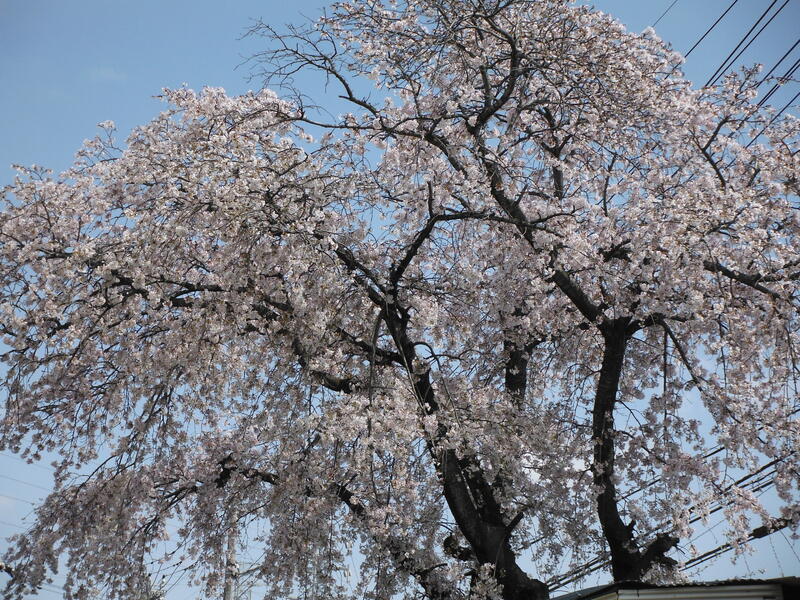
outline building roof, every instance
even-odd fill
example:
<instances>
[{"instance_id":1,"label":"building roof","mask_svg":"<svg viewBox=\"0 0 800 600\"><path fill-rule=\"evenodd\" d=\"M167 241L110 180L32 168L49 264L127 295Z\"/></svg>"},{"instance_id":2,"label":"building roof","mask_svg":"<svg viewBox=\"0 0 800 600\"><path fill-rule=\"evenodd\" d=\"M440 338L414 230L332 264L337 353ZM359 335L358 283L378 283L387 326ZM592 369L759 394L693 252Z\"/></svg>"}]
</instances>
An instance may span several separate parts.
<instances>
[{"instance_id":1,"label":"building roof","mask_svg":"<svg viewBox=\"0 0 800 600\"><path fill-rule=\"evenodd\" d=\"M780 586L783 594L783 600L800 600L800 577L793 576L769 579L737 579L717 581L667 584L655 584L637 581L616 582L587 588L571 592L554 598L553 600L590 600L610 593L633 590L647 590L672 589L676 591L680 588L716 588L775 585Z\"/></svg>"}]
</instances>

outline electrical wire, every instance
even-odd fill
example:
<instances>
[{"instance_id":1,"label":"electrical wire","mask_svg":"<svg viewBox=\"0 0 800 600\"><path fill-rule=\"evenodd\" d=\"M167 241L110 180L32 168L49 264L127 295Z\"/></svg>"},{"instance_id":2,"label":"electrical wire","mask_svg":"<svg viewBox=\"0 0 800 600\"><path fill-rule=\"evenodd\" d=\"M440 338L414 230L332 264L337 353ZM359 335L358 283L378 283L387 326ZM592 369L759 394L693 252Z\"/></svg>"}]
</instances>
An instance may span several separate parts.
<instances>
[{"instance_id":1,"label":"electrical wire","mask_svg":"<svg viewBox=\"0 0 800 600\"><path fill-rule=\"evenodd\" d=\"M620 497L620 500L625 500L638 493L642 492L651 487L661 482L662 478L657 476L636 488L629 491ZM702 460L706 460L722 452L727 448L724 445L720 444L712 448L702 455ZM786 419L800 414L800 408L795 408L786 414ZM755 430L759 432L763 431L765 425L761 425Z\"/></svg>"},{"instance_id":2,"label":"electrical wire","mask_svg":"<svg viewBox=\"0 0 800 600\"><path fill-rule=\"evenodd\" d=\"M784 83L792 78L795 72L800 66L800 58L798 58L778 80L766 94L761 99L758 104L759 109L761 107L781 88Z\"/></svg>"},{"instance_id":3,"label":"electrical wire","mask_svg":"<svg viewBox=\"0 0 800 600\"><path fill-rule=\"evenodd\" d=\"M790 0L785 0L783 4L778 9L738 53L731 59L729 66L732 66L749 47L760 35L766 28L783 9L788 4ZM718 80L723 74L721 72L717 77Z\"/></svg>"},{"instance_id":4,"label":"electrical wire","mask_svg":"<svg viewBox=\"0 0 800 600\"><path fill-rule=\"evenodd\" d=\"M703 87L707 87L714 84L730 65L728 64L730 60L743 44L745 43L752 33L764 18L771 10L778 0L773 0L769 6L761 15L758 19L729 54L709 79Z\"/></svg>"},{"instance_id":5,"label":"electrical wire","mask_svg":"<svg viewBox=\"0 0 800 600\"><path fill-rule=\"evenodd\" d=\"M753 138L744 148L749 148L780 116L788 108L800 97L800 90L794 97L775 114L772 118Z\"/></svg>"},{"instance_id":6,"label":"electrical wire","mask_svg":"<svg viewBox=\"0 0 800 600\"><path fill-rule=\"evenodd\" d=\"M51 467L40 464L36 462L31 462L16 455L5 452L0 451L0 456L6 457L20 462L32 467L47 471L51 473L56 470Z\"/></svg>"},{"instance_id":7,"label":"electrical wire","mask_svg":"<svg viewBox=\"0 0 800 600\"><path fill-rule=\"evenodd\" d=\"M36 504L35 502L14 496L5 494L0 494L0 497L8 499L15 501L29 504L35 506Z\"/></svg>"},{"instance_id":8,"label":"electrical wire","mask_svg":"<svg viewBox=\"0 0 800 600\"><path fill-rule=\"evenodd\" d=\"M628 491L619 497L619 501L623 501L656 485L662 481L662 476L656 476L638 487ZM726 450L725 446L720 444L712 448L702 455L701 459L706 460ZM534 539L526 545L527 548L543 541L546 536L542 536ZM787 418L791 417L800 413L800 408L795 408L786 415ZM756 428L760 433L764 428L764 424ZM756 473L761 472L760 468ZM749 475L744 478L747 479Z\"/></svg>"},{"instance_id":9,"label":"electrical wire","mask_svg":"<svg viewBox=\"0 0 800 600\"><path fill-rule=\"evenodd\" d=\"M777 68L800 43L800 38L798 38L785 54L780 58L765 76L761 79L757 85L757 87L763 84L772 74Z\"/></svg>"},{"instance_id":10,"label":"electrical wire","mask_svg":"<svg viewBox=\"0 0 800 600\"><path fill-rule=\"evenodd\" d=\"M745 541L748 542L765 537L782 530L794 524L793 519L783 518L777 518L772 524L759 527L751 531ZM684 571L695 567L703 563L713 559L735 548L732 543L725 543L713 549L686 562L682 569Z\"/></svg>"},{"instance_id":11,"label":"electrical wire","mask_svg":"<svg viewBox=\"0 0 800 600\"><path fill-rule=\"evenodd\" d=\"M726 136L732 139L751 119L757 113L759 108L763 107L782 86L793 77L795 72L800 66L800 58L799 58L791 64L784 74L780 76L767 93L762 96L755 108L748 116L741 120L737 126ZM761 80L755 86L756 90L767 81L781 64L792 52L800 43L800 37L795 42L778 60ZM735 159L731 159L726 168L730 167L733 163Z\"/></svg>"},{"instance_id":12,"label":"electrical wire","mask_svg":"<svg viewBox=\"0 0 800 600\"><path fill-rule=\"evenodd\" d=\"M728 7L717 19L695 43L684 55L684 57L688 57L692 52L709 34L738 2L738 0L734 0Z\"/></svg>"},{"instance_id":13,"label":"electrical wire","mask_svg":"<svg viewBox=\"0 0 800 600\"><path fill-rule=\"evenodd\" d=\"M0 524L2 525L11 527L25 531L25 527L21 526L21 525L8 522L4 520L0 520Z\"/></svg>"},{"instance_id":14,"label":"electrical wire","mask_svg":"<svg viewBox=\"0 0 800 600\"><path fill-rule=\"evenodd\" d=\"M27 482L26 481L9 476L0 474L0 478L3 478L35 488L40 489L44 491L51 492L51 489L40 485Z\"/></svg>"},{"instance_id":15,"label":"electrical wire","mask_svg":"<svg viewBox=\"0 0 800 600\"><path fill-rule=\"evenodd\" d=\"M673 1L670 5L658 18L654 23L652 23L651 27L655 27L671 10L676 4L677 4L678 0L673 0Z\"/></svg>"},{"instance_id":16,"label":"electrical wire","mask_svg":"<svg viewBox=\"0 0 800 600\"><path fill-rule=\"evenodd\" d=\"M782 537L791 551L798 563L800 563L800 555L795 551L794 546L786 536L782 529L779 533Z\"/></svg>"},{"instance_id":17,"label":"electrical wire","mask_svg":"<svg viewBox=\"0 0 800 600\"><path fill-rule=\"evenodd\" d=\"M754 493L762 493L774 484L774 478L777 474L775 465L789 457L791 453L783 458L775 459L763 465L756 470L749 473L722 489L710 507L700 514L696 506L690 507L689 514L696 513L689 519L689 524L693 524L712 514L721 511L731 503L725 497L735 489L744 490ZM595 572L607 567L611 562L607 552L602 552L589 561L567 572L550 579L546 583L551 591L565 586L580 580ZM651 535L668 526L668 523L643 533L639 538ZM749 541L756 538L748 538ZM727 551L723 549L720 553Z\"/></svg>"}]
</instances>

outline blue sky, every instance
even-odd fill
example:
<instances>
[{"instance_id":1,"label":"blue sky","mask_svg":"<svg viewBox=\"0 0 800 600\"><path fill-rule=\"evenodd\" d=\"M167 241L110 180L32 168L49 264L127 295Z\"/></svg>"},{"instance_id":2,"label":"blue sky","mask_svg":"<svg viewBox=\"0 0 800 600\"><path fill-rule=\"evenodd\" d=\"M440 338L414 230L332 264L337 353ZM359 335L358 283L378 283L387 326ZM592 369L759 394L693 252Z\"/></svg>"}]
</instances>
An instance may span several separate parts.
<instances>
[{"instance_id":1,"label":"blue sky","mask_svg":"<svg viewBox=\"0 0 800 600\"><path fill-rule=\"evenodd\" d=\"M233 95L259 86L259 82L248 80L249 69L242 61L265 46L263 39L241 37L256 17L277 25L317 15L325 2L310 1L240 0L224 3L207 0L0 0L0 187L12 181L11 163L44 165L57 171L67 167L84 139L95 136L97 122L114 119L123 138L135 125L144 123L163 108L154 97L164 87L213 85L223 87ZM684 53L729 4L729 0L665 0L598 0L595 6L618 17L636 32L655 22L669 6L674 5L655 27L660 36ZM24 516L49 485L47 467L28 466L5 453L0 453L0 551L5 545L1 538L18 531ZM740 0L727 17L690 57L684 69L692 81L704 83L771 0ZM732 567L727 556L697 576L703 579L754 576L776 576L800 573L800 545L791 546L778 534L758 545L756 554ZM800 19L800 0L792 0L737 63L763 62L768 68L796 41ZM790 83L774 103L781 107L799 88ZM781 73L800 53L798 48L783 66ZM42 597L57 597L55 591L44 590Z\"/></svg>"},{"instance_id":2,"label":"blue sky","mask_svg":"<svg viewBox=\"0 0 800 600\"><path fill-rule=\"evenodd\" d=\"M162 108L154 97L164 87L213 85L225 87L231 93L240 93L260 83L248 80L249 71L243 60L264 46L259 38L240 38L255 17L277 25L316 15L325 3L317 0L239 0L222 4L206 0L84 0L67 2L55 0L0 0L0 185L11 181L10 163L41 164L58 170L66 167L83 140L94 135L98 121L114 119L123 134L135 125L145 122ZM691 56L685 68L691 79L704 82L770 1L766 0L741 0L721 24ZM679 0L657 26L658 33L681 51L686 51L726 7L730 0ZM800 18L800 0L791 0L782 13L743 56L742 61L772 64L796 39ZM637 32L656 21L673 0L600 0L597 7L616 16Z\"/></svg>"}]
</instances>

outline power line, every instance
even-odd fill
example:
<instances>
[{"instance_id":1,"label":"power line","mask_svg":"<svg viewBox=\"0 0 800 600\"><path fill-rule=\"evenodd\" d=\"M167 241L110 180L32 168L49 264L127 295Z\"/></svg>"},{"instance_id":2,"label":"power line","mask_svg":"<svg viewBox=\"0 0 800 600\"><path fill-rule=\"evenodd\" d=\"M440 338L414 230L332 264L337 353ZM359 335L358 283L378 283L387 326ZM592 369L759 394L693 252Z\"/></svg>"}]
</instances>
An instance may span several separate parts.
<instances>
[{"instance_id":1,"label":"power line","mask_svg":"<svg viewBox=\"0 0 800 600\"><path fill-rule=\"evenodd\" d=\"M800 58L795 61L764 96L758 103L759 108L763 106L772 96L775 93L779 90L781 86L793 76L795 72L800 66ZM796 42L800 44L800 39Z\"/></svg>"},{"instance_id":2,"label":"power line","mask_svg":"<svg viewBox=\"0 0 800 600\"><path fill-rule=\"evenodd\" d=\"M35 502L14 496L5 494L0 494L0 497L5 498L16 501L30 504L35 506L36 504Z\"/></svg>"},{"instance_id":3,"label":"power line","mask_svg":"<svg viewBox=\"0 0 800 600\"><path fill-rule=\"evenodd\" d=\"M0 478L6 479L32 487L48 492L52 491L51 489L40 485L27 482L26 481L9 476L0 474Z\"/></svg>"},{"instance_id":4,"label":"power line","mask_svg":"<svg viewBox=\"0 0 800 600\"><path fill-rule=\"evenodd\" d=\"M651 26L654 27L670 12L673 7L677 4L678 0L673 0L673 1L665 11L656 20Z\"/></svg>"},{"instance_id":5,"label":"power line","mask_svg":"<svg viewBox=\"0 0 800 600\"><path fill-rule=\"evenodd\" d=\"M728 7L717 19L695 43L685 54L684 57L688 57L692 52L707 36L738 2L738 0L734 0Z\"/></svg>"},{"instance_id":6,"label":"power line","mask_svg":"<svg viewBox=\"0 0 800 600\"><path fill-rule=\"evenodd\" d=\"M707 87L713 84L725 71L729 67L728 63L731 58L747 40L755 29L769 12L778 0L772 0L772 2L734 48L725 59L723 62L712 75L710 79L706 83L704 87Z\"/></svg>"},{"instance_id":7,"label":"power line","mask_svg":"<svg viewBox=\"0 0 800 600\"><path fill-rule=\"evenodd\" d=\"M754 471L749 473L725 487L715 499L713 504L706 509L705 514L698 514L698 509L695 505L689 508L689 515L696 513L689 519L689 524L697 523L707 515L713 514L725 508L730 502L724 498L736 488L756 493L763 492L774 484L774 477L778 474L774 466L791 456L791 453L781 458L772 460ZM567 572L552 578L546 582L551 590L557 589L580 580L595 572L605 568L611 562L607 552L602 552L589 561ZM642 533L638 538L642 538L650 535L668 526L668 523ZM716 453L716 449L704 456L707 457ZM756 538L748 538L748 542ZM649 487L650 483L643 487Z\"/></svg>"},{"instance_id":8,"label":"power line","mask_svg":"<svg viewBox=\"0 0 800 600\"><path fill-rule=\"evenodd\" d=\"M773 533L780 531L794 524L795 520L788 518L775 518L771 524L758 527L749 532L745 542L750 542L754 540L769 536ZM725 543L713 549L686 562L681 570L687 570L717 557L735 548L731 543Z\"/></svg>"},{"instance_id":9,"label":"power line","mask_svg":"<svg viewBox=\"0 0 800 600\"><path fill-rule=\"evenodd\" d=\"M790 106L800 97L800 90L787 104L782 107L762 129L753 138L744 148L749 148L780 116Z\"/></svg>"},{"instance_id":10,"label":"power line","mask_svg":"<svg viewBox=\"0 0 800 600\"><path fill-rule=\"evenodd\" d=\"M21 526L21 525L8 522L4 520L0 520L0 524L7 526L8 526L19 529L24 531L25 527Z\"/></svg>"},{"instance_id":11,"label":"power line","mask_svg":"<svg viewBox=\"0 0 800 600\"><path fill-rule=\"evenodd\" d=\"M795 551L794 546L789 540L786 536L782 529L779 533L782 537L791 551L798 563L800 563L800 555Z\"/></svg>"},{"instance_id":12,"label":"power line","mask_svg":"<svg viewBox=\"0 0 800 600\"><path fill-rule=\"evenodd\" d=\"M784 2L778 9L770 18L758 31L750 40L731 60L729 66L732 66L739 58L760 35L766 28L783 9L787 5L790 0L785 0ZM723 73L720 73L717 77L717 79L722 76Z\"/></svg>"},{"instance_id":13,"label":"power line","mask_svg":"<svg viewBox=\"0 0 800 600\"><path fill-rule=\"evenodd\" d=\"M0 452L0 456L2 456L16 460L25 464L51 473L56 470L51 467L40 464L36 462L31 462L16 455L5 452Z\"/></svg>"},{"instance_id":14,"label":"power line","mask_svg":"<svg viewBox=\"0 0 800 600\"><path fill-rule=\"evenodd\" d=\"M770 70L761 80L758 84L758 87L765 82L772 74L775 70L800 43L800 38L798 38L790 48L786 52L775 64Z\"/></svg>"},{"instance_id":15,"label":"power line","mask_svg":"<svg viewBox=\"0 0 800 600\"><path fill-rule=\"evenodd\" d=\"M626 500L632 496L660 483L662 480L661 476L657 476L652 479L642 484L638 487L629 491L620 497L620 500ZM726 450L725 446L721 444L718 444L702 455L701 459L705 461L706 460ZM789 418L800 413L800 408L795 408L786 415L786 418ZM762 432L765 426L763 424L757 427L757 432Z\"/></svg>"},{"instance_id":16,"label":"power line","mask_svg":"<svg viewBox=\"0 0 800 600\"><path fill-rule=\"evenodd\" d=\"M723 495L728 493L733 487L743 484L752 487L754 492L765 489L775 482L771 479L763 484L764 480L777 474L774 468L770 473L762 474L767 469L791 456L791 453L783 458L773 460L755 471L748 474L723 489L716 501L719 506L709 510L709 514L716 512L724 507L722 500ZM586 563L550 579L547 583L554 590L585 577L609 564L606 553L601 553ZM662 481L662 476L657 476L620 496L618 500L623 501L656 485ZM706 460L726 450L725 446L720 444L712 448L701 456L701 460ZM544 540L544 536L535 539L527 545L529 547ZM787 418L800 413L800 407L788 413ZM703 516L697 516L691 518L690 523L698 522ZM641 535L648 535L654 533L657 529L653 529ZM747 482L758 474L761 474L757 480ZM690 514L696 511L696 507L690 507ZM761 432L764 428L763 424L756 429Z\"/></svg>"}]
</instances>

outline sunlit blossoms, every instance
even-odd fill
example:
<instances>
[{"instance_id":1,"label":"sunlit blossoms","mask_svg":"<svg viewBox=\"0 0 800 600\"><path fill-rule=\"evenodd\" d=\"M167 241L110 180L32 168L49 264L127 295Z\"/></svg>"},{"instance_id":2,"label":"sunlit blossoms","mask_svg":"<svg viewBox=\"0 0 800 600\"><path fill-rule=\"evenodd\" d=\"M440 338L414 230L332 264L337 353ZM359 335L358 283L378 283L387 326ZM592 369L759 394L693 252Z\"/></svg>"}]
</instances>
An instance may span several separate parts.
<instances>
[{"instance_id":1,"label":"sunlit blossoms","mask_svg":"<svg viewBox=\"0 0 800 600\"><path fill-rule=\"evenodd\" d=\"M326 18L281 35L262 25L272 50L259 57L268 89L234 98L217 89L164 91L167 110L116 147L111 122L80 152L74 168L57 176L29 168L4 193L0 218L0 318L5 402L0 447L31 457L57 453L56 489L37 510L35 523L1 559L13 572L6 594L12 599L37 588L62 561L69 597L135 597L173 568L184 568L211 593L223 584L230 540L251 547L259 577L273 598L391 597L544 599L555 576L600 554L615 580L669 579L692 554L692 530L712 511L727 515L729 539L743 541L757 528L796 528L800 513L797 400L800 289L799 120L755 105L756 72L729 77L718 88L693 91L680 73L681 60L650 31L631 35L609 17L562 0L370 1L337 4ZM299 94L270 92L302 68L321 74L350 111L335 118ZM743 478L769 464L777 508L765 506Z\"/></svg>"}]
</instances>

